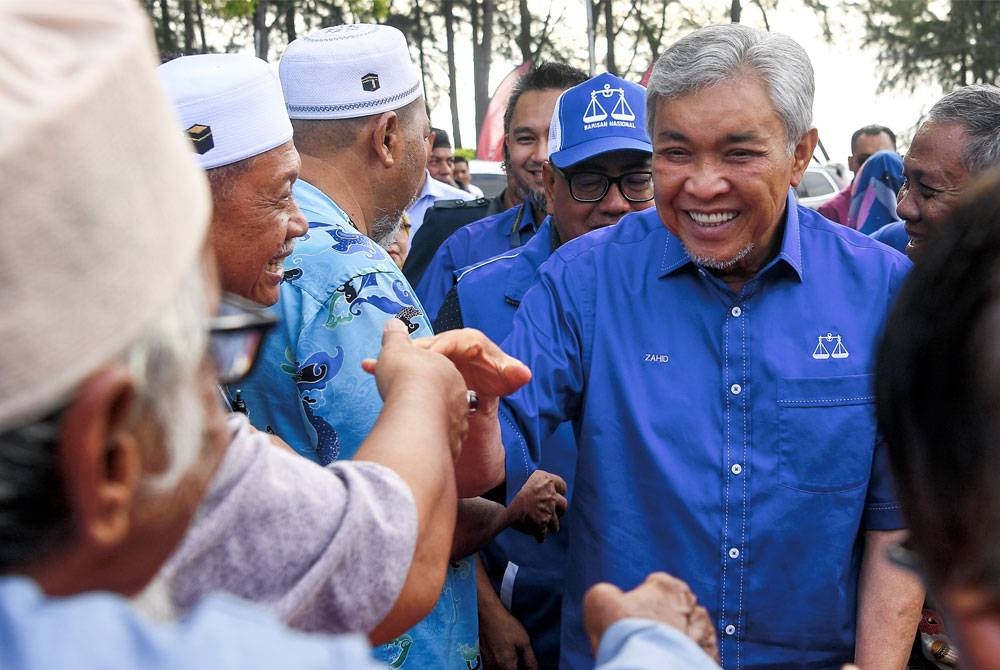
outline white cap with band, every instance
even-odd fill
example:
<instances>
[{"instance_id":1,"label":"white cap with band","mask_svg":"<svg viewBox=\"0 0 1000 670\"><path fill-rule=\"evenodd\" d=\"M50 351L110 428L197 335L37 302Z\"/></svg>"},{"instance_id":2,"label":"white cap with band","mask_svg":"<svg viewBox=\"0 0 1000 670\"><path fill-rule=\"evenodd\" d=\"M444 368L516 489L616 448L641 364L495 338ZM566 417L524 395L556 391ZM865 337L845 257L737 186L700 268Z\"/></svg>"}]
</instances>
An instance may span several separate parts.
<instances>
[{"instance_id":1,"label":"white cap with band","mask_svg":"<svg viewBox=\"0 0 1000 670\"><path fill-rule=\"evenodd\" d=\"M0 22L6 30L0 45L0 218L4 241L0 248L0 414L0 431L23 425L61 407L84 378L116 358L159 318L186 276L197 270L210 215L210 195L204 173L197 167L156 75L156 58L149 21L134 0L82 3L75 0L6 0L0 4Z\"/></svg>"},{"instance_id":2,"label":"white cap with band","mask_svg":"<svg viewBox=\"0 0 1000 670\"><path fill-rule=\"evenodd\" d=\"M261 59L246 54L204 54L178 58L161 65L159 69L160 78L180 117L184 128L195 149L199 163L205 169L224 166L265 152L292 140L292 128L285 109L280 83L271 66Z\"/></svg>"},{"instance_id":3,"label":"white cap with band","mask_svg":"<svg viewBox=\"0 0 1000 670\"><path fill-rule=\"evenodd\" d=\"M293 119L341 119L362 117L400 109L423 95L420 71L412 61L404 35L397 28L375 24L353 24L336 26L316 31L289 44L278 65L289 117Z\"/></svg>"}]
</instances>

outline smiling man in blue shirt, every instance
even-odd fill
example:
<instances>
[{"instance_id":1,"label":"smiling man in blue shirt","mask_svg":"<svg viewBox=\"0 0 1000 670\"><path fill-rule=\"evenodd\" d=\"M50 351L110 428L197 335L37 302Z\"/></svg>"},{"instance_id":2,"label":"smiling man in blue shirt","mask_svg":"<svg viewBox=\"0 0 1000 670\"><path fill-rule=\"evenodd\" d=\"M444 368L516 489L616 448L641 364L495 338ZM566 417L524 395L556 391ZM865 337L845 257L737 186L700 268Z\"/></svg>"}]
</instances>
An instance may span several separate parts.
<instances>
[{"instance_id":1,"label":"smiling man in blue shirt","mask_svg":"<svg viewBox=\"0 0 1000 670\"><path fill-rule=\"evenodd\" d=\"M919 584L887 564L883 548L900 538L902 524L873 419L871 376L876 336L909 263L902 255L796 205L791 187L798 185L818 138L812 124L813 72L807 55L792 39L735 24L701 29L674 44L656 63L647 94L647 121L653 146L655 209L628 215L616 226L590 233L560 247L542 268L540 282L525 295L504 348L533 368L533 381L506 401L508 491L516 491L539 461L540 445L562 420L573 420L578 440L562 633L562 668L591 667L579 602L587 586L602 579L630 589L652 570L666 570L687 581L716 621L722 665L727 668L829 668L854 659L864 668L903 667L923 598Z\"/></svg>"}]
</instances>

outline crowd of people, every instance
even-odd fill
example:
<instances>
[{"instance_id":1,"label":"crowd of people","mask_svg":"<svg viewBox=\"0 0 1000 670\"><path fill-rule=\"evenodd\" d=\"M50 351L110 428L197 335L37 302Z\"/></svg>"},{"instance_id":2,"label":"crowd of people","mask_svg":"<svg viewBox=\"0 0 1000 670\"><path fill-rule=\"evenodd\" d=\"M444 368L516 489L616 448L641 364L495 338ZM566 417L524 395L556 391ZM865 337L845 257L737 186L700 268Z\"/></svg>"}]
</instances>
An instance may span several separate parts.
<instances>
[{"instance_id":1,"label":"crowd of people","mask_svg":"<svg viewBox=\"0 0 1000 670\"><path fill-rule=\"evenodd\" d=\"M1000 258L1000 89L988 84L960 87L935 103L902 156L890 128L866 125L851 139L852 184L818 212L798 204L795 194L819 138L812 121L813 71L807 52L791 38L736 24L701 27L680 38L658 57L646 88L606 72L592 77L561 62L535 65L515 86L504 116L506 190L490 199L477 192L445 132L431 127L418 69L400 30L371 23L320 28L290 43L276 68L248 54L204 54L158 61L146 15L131 0L22 2L0 4L9 39L0 44L0 205L5 233L0 415L0 668L303 667L451 669L904 668L922 649L917 625L929 600L945 615L947 653L928 648L929 661L989 669L997 657L1000 496L993 485Z\"/></svg>"}]
</instances>

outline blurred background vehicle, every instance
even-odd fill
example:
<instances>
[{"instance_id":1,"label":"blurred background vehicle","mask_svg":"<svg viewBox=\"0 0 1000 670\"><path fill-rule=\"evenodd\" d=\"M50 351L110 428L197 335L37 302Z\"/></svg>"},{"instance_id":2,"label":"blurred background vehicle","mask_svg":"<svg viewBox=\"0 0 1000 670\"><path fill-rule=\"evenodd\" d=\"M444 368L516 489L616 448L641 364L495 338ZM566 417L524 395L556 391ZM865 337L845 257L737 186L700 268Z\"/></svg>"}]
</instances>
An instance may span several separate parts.
<instances>
[{"instance_id":1,"label":"blurred background vehicle","mask_svg":"<svg viewBox=\"0 0 1000 670\"><path fill-rule=\"evenodd\" d=\"M817 209L840 192L843 187L838 181L835 168L815 164L808 166L801 182L795 190L799 203L812 209Z\"/></svg>"},{"instance_id":2,"label":"blurred background vehicle","mask_svg":"<svg viewBox=\"0 0 1000 670\"><path fill-rule=\"evenodd\" d=\"M469 162L471 182L483 191L484 197L491 198L500 194L506 186L506 175L502 167L502 162L472 159Z\"/></svg>"}]
</instances>

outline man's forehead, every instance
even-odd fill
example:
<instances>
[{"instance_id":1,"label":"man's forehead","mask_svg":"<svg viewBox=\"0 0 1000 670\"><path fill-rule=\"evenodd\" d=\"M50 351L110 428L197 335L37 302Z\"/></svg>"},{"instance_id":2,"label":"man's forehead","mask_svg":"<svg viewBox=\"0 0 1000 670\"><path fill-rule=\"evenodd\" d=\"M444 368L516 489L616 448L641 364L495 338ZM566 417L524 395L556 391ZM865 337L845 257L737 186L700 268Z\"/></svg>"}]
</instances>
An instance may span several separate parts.
<instances>
[{"instance_id":1,"label":"man's forehead","mask_svg":"<svg viewBox=\"0 0 1000 670\"><path fill-rule=\"evenodd\" d=\"M877 150L894 148L895 144L887 133L881 131L876 134L863 134L858 137L855 144L855 153L875 153Z\"/></svg>"},{"instance_id":2,"label":"man's forehead","mask_svg":"<svg viewBox=\"0 0 1000 670\"><path fill-rule=\"evenodd\" d=\"M911 176L931 175L955 181L963 179L969 174L961 161L968 142L968 135L963 125L950 123L946 124L928 122L918 130L904 159L904 171Z\"/></svg>"},{"instance_id":3,"label":"man's forehead","mask_svg":"<svg viewBox=\"0 0 1000 670\"><path fill-rule=\"evenodd\" d=\"M524 130L536 130L538 125L543 125L547 128L551 119L556 100L563 90L559 89L537 89L524 92L518 99L513 110L512 118L511 131Z\"/></svg>"}]
</instances>

